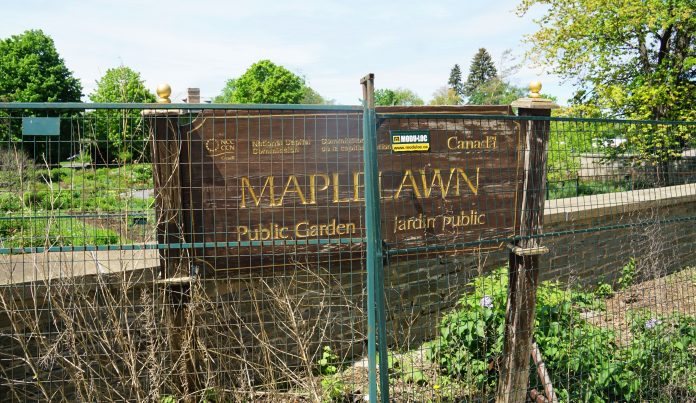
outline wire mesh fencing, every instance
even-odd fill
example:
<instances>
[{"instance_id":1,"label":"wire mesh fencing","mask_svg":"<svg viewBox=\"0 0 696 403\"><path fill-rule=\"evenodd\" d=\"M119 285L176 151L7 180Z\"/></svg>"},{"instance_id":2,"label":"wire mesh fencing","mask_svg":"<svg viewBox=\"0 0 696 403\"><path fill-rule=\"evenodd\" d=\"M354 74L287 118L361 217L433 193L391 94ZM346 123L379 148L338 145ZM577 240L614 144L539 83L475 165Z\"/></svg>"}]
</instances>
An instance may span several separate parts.
<instances>
[{"instance_id":1,"label":"wire mesh fencing","mask_svg":"<svg viewBox=\"0 0 696 403\"><path fill-rule=\"evenodd\" d=\"M363 108L349 106L239 105L4 105L0 110L0 365L0 393L5 401L55 401L357 401L369 395L367 274ZM532 236L550 251L539 258L533 343L528 361L529 387L522 392L531 400L590 401L685 401L695 398L696 316L696 160L693 123L604 120L518 116L507 107L378 108L374 127L383 253L383 292L387 358L378 375L387 379L391 401L478 401L495 399L504 352L510 247ZM544 181L526 181L530 146L526 139L536 123L547 126ZM543 233L522 234L524 197L531 192L543 196Z\"/></svg>"}]
</instances>

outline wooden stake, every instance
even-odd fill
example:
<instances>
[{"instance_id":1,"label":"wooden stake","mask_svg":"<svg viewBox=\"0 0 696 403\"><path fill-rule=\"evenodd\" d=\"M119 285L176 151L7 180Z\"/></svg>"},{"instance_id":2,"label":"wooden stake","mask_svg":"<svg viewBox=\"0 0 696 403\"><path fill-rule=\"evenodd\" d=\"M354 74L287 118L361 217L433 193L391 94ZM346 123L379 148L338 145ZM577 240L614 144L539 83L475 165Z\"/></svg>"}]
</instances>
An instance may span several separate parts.
<instances>
[{"instance_id":1,"label":"wooden stake","mask_svg":"<svg viewBox=\"0 0 696 403\"><path fill-rule=\"evenodd\" d=\"M532 357L537 368L537 373L542 382L547 400L553 403L558 403L558 400L555 394L550 377L544 362L540 351L536 342L532 343Z\"/></svg>"},{"instance_id":2,"label":"wooden stake","mask_svg":"<svg viewBox=\"0 0 696 403\"><path fill-rule=\"evenodd\" d=\"M545 197L545 187L548 138L550 124L549 120L527 120L522 122L526 132L524 185L522 199L519 241L512 245L509 257L509 283L506 313L504 353L501 361L499 381L496 402L525 402L527 395L531 349L534 327L539 261L539 254L544 251L540 244L540 239L533 236L542 234L542 226ZM556 105L539 97L540 83L536 82L529 86L533 93L530 97L513 102L512 107L519 107L518 116L547 117Z\"/></svg>"}]
</instances>

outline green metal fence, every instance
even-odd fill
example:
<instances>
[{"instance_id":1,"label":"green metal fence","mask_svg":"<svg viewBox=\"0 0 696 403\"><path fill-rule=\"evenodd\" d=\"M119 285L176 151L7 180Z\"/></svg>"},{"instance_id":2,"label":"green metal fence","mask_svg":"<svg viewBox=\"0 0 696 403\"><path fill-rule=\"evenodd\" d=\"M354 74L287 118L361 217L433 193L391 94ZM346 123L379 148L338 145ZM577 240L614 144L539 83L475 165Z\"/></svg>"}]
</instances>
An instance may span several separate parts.
<instances>
[{"instance_id":1,"label":"green metal fence","mask_svg":"<svg viewBox=\"0 0 696 403\"><path fill-rule=\"evenodd\" d=\"M159 104L0 104L0 395L7 401L358 401L479 401L495 399L503 357L510 248L524 238L538 239L550 252L539 258L536 318L526 397L565 401L685 401L696 398L696 306L696 184L695 123L519 116L509 110L373 108L367 89L364 106ZM548 127L546 180L525 183L526 135L539 121ZM545 196L542 233L522 237L519 220L525 190ZM427 136L427 140L400 149L394 136Z\"/></svg>"}]
</instances>

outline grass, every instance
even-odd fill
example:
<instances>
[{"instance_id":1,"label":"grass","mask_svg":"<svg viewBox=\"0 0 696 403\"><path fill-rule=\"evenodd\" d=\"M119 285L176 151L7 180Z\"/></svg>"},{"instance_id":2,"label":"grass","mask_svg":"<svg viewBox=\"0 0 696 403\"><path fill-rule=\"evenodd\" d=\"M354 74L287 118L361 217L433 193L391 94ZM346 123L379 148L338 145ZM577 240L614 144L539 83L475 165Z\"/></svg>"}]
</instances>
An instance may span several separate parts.
<instances>
[{"instance_id":1,"label":"grass","mask_svg":"<svg viewBox=\"0 0 696 403\"><path fill-rule=\"evenodd\" d=\"M593 180L571 179L570 180L554 181L549 181L547 191L547 200L558 199L581 196L621 192L645 188L645 186L639 183L632 183L626 180Z\"/></svg>"},{"instance_id":2,"label":"grass","mask_svg":"<svg viewBox=\"0 0 696 403\"><path fill-rule=\"evenodd\" d=\"M105 245L118 244L121 240L119 234L112 230L100 228L87 224L75 218L58 218L46 216L26 216L14 214L0 217L0 246L6 248L36 247L51 246Z\"/></svg>"}]
</instances>

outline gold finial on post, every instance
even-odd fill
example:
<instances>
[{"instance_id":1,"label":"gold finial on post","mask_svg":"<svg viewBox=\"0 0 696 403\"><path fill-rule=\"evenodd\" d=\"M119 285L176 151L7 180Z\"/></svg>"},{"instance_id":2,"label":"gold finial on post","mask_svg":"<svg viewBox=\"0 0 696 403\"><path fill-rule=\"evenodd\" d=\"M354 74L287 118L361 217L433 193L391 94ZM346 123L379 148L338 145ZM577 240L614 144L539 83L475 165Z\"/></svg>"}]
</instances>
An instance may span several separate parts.
<instances>
[{"instance_id":1,"label":"gold finial on post","mask_svg":"<svg viewBox=\"0 0 696 403\"><path fill-rule=\"evenodd\" d=\"M541 82L539 81L531 81L529 85L530 93L530 98L541 98L541 94L540 93L542 86Z\"/></svg>"},{"instance_id":2,"label":"gold finial on post","mask_svg":"<svg viewBox=\"0 0 696 403\"><path fill-rule=\"evenodd\" d=\"M548 99L542 98L542 95L540 93L542 86L541 81L536 80L529 83L530 93L528 97L519 99L512 102L510 106L518 108L537 109L555 109L560 107L552 101Z\"/></svg>"},{"instance_id":3,"label":"gold finial on post","mask_svg":"<svg viewBox=\"0 0 696 403\"><path fill-rule=\"evenodd\" d=\"M166 83L163 83L157 86L156 92L158 96L157 103L171 103L170 97L171 93L171 89L170 85Z\"/></svg>"}]
</instances>

